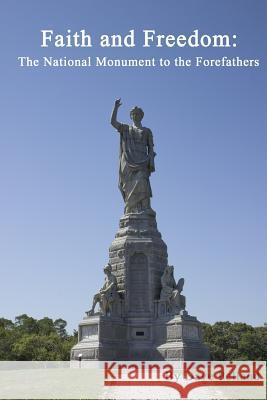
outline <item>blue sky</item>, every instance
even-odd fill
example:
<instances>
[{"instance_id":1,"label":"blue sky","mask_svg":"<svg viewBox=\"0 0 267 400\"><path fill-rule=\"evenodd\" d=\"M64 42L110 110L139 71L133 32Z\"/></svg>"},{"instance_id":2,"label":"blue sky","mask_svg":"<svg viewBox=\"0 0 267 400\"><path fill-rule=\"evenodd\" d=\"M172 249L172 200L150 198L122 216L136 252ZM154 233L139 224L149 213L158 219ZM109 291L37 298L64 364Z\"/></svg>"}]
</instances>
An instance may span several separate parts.
<instances>
[{"instance_id":1,"label":"blue sky","mask_svg":"<svg viewBox=\"0 0 267 400\"><path fill-rule=\"evenodd\" d=\"M129 123L129 108L139 104L145 111L144 124L153 131L156 153L156 170L151 179L153 193L152 206L157 212L158 227L168 247L169 263L174 265L176 278L184 277L188 311L203 321L212 322L220 320L241 321L257 325L266 322L267 235L266 86L266 2L242 0L217 2L211 1L112 1L5 1L1 5L0 28L1 32L0 153L0 268L1 274L0 315L11 319L24 312L39 319L44 316L66 318L70 330L76 327L85 310L89 309L92 297L103 283L102 266L108 261L108 248L115 235L123 209L123 202L117 186L119 137L108 123L113 103L117 97L123 98L118 119ZM63 34L68 28L75 32L85 28L95 38L104 33L125 33L134 28L138 39L143 29L155 29L158 33L189 34L195 29L211 34L222 33L237 34L236 49L141 48L100 49L97 45L88 49L41 49L40 44L40 29L51 29ZM114 58L187 57L219 58L226 56L262 60L259 68L170 69L78 69L19 68L17 58L23 55L39 58L43 56L68 57L106 56Z\"/></svg>"}]
</instances>

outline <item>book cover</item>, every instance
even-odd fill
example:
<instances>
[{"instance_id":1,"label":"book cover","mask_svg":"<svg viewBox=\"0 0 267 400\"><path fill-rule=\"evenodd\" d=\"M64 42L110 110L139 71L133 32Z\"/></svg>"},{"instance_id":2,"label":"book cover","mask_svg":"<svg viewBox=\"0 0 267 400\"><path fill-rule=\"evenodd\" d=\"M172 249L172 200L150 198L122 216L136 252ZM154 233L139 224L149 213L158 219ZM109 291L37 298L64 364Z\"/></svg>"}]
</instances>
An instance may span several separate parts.
<instances>
[{"instance_id":1,"label":"book cover","mask_svg":"<svg viewBox=\"0 0 267 400\"><path fill-rule=\"evenodd\" d=\"M76 343L78 325L85 312L90 310L94 296L103 285L104 279L103 267L109 262L109 249L118 231L120 219L127 211L151 208L156 214L158 230L167 246L168 264L174 267L174 279L185 279L183 293L186 297L186 310L203 323L205 343L209 345L213 360L262 360L266 358L266 277L267 192L266 187L266 19L267 7L265 1L240 0L210 1L124 1L68 0L64 1L4 0L1 4L1 98L0 170L1 180L0 231L1 311L0 330L3 334L0 355L1 360L68 360L71 347ZM129 180L122 176L122 131L130 124L134 107L141 108L144 114L142 122L151 145L148 188L138 181L138 194L150 191L143 202L136 199L135 187L128 188ZM43 338L50 334L65 340L63 349L60 344L52 354L44 339L38 347L29 344L32 333ZM115 119L119 125L112 126L111 114L116 100L120 102Z\"/></svg>"}]
</instances>

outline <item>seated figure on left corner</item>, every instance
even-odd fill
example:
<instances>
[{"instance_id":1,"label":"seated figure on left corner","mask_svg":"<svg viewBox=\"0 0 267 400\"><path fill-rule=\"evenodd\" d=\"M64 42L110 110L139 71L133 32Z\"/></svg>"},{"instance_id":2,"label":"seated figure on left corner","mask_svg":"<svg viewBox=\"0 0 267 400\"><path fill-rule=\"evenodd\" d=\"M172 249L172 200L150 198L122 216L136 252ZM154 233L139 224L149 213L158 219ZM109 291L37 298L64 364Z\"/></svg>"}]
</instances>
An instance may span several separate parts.
<instances>
[{"instance_id":1,"label":"seated figure on left corner","mask_svg":"<svg viewBox=\"0 0 267 400\"><path fill-rule=\"evenodd\" d=\"M117 298L118 298L117 285L117 281L116 277L112 273L112 268L110 264L108 263L104 268L104 273L106 274L105 281L104 285L103 286L95 296L94 295L92 308L88 313L88 315L94 315L94 312L96 304L99 303L101 312L105 315L108 315L112 310L112 305Z\"/></svg>"},{"instance_id":2,"label":"seated figure on left corner","mask_svg":"<svg viewBox=\"0 0 267 400\"><path fill-rule=\"evenodd\" d=\"M185 296L181 295L183 288L184 284L184 280L182 277L176 284L173 273L174 273L174 266L166 266L161 279L161 283L162 287L160 295L160 301L166 301L169 306L173 307L175 311L179 312L181 310L185 310Z\"/></svg>"}]
</instances>

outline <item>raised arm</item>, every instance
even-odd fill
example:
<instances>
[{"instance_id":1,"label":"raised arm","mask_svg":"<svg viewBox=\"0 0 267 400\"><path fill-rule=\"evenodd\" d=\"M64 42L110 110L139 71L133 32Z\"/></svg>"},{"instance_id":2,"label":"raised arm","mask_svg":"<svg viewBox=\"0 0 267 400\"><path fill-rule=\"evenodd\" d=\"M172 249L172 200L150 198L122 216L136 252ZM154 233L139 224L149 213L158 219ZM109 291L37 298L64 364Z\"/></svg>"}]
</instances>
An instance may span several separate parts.
<instances>
[{"instance_id":1,"label":"raised arm","mask_svg":"<svg viewBox=\"0 0 267 400\"><path fill-rule=\"evenodd\" d=\"M117 121L117 113L120 106L122 105L121 100L122 99L117 99L115 102L111 117L111 124L114 128L118 130L121 124Z\"/></svg>"}]
</instances>

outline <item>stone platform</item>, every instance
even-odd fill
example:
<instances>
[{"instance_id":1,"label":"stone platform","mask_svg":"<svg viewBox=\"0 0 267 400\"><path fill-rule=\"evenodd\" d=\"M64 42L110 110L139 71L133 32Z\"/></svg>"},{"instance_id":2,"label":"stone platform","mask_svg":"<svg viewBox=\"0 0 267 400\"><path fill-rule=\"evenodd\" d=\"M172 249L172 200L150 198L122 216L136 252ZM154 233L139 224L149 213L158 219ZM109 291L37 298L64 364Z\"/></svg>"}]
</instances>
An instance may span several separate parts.
<instances>
[{"instance_id":1,"label":"stone platform","mask_svg":"<svg viewBox=\"0 0 267 400\"><path fill-rule=\"evenodd\" d=\"M73 347L71 354L71 359L79 359L79 357L85 360L119 360L123 361L132 360L156 360L160 361L169 360L209 360L209 350L202 342L201 323L194 317L183 315L177 315L171 318L157 319L152 320L144 319L133 319L128 321L111 319L107 317L99 315L95 315L84 319L79 326L79 340L77 345Z\"/></svg>"}]
</instances>

